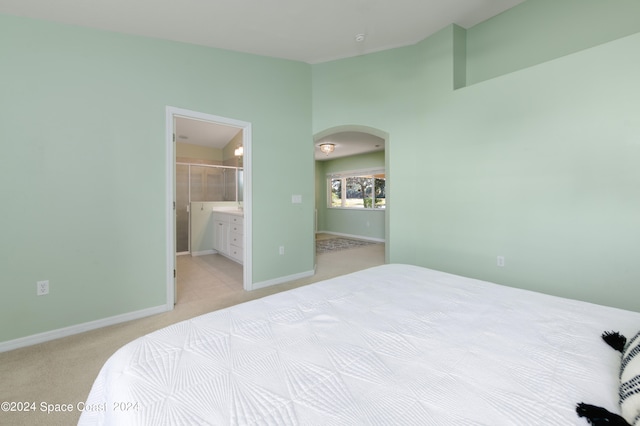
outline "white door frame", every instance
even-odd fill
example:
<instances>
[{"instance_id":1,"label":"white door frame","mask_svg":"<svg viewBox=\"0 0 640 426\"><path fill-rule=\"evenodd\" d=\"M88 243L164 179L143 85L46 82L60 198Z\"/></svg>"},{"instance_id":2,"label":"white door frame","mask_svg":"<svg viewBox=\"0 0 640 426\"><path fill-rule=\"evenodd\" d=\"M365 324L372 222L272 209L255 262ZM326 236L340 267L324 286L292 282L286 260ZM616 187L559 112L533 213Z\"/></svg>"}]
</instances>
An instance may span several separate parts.
<instances>
[{"instance_id":1,"label":"white door frame","mask_svg":"<svg viewBox=\"0 0 640 426\"><path fill-rule=\"evenodd\" d=\"M173 310L175 302L175 280L174 273L176 266L176 259L175 246L176 242L175 227L175 144L174 140L175 126L175 117L181 117L205 121L238 128L243 130L243 172L244 178L243 193L244 223L243 244L244 248L243 273L243 288L248 291L252 289L252 232L251 149L251 123L190 110L166 106L166 203L166 262L167 266L166 275L166 290L167 310Z\"/></svg>"}]
</instances>

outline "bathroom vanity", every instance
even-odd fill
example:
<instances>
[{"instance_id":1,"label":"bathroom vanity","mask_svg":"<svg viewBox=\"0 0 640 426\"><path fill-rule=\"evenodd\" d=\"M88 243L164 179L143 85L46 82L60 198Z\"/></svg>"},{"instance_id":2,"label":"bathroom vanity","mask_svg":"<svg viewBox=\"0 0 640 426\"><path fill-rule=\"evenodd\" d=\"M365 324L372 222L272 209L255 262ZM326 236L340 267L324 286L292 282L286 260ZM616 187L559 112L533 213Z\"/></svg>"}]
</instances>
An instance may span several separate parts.
<instances>
[{"instance_id":1,"label":"bathroom vanity","mask_svg":"<svg viewBox=\"0 0 640 426\"><path fill-rule=\"evenodd\" d=\"M213 248L216 252L242 264L244 256L243 238L244 232L244 212L240 210L214 209L212 214L213 228Z\"/></svg>"}]
</instances>

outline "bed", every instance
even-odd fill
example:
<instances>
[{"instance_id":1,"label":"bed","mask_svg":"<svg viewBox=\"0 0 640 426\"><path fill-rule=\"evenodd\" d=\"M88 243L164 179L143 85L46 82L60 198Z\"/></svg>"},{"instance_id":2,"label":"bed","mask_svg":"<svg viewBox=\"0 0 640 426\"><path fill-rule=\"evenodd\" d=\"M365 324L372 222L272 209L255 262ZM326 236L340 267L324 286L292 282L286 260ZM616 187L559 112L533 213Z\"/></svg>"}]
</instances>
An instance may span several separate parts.
<instances>
[{"instance_id":1,"label":"bed","mask_svg":"<svg viewBox=\"0 0 640 426\"><path fill-rule=\"evenodd\" d=\"M143 425L411 425L588 425L576 415L576 403L584 401L617 411L620 357L599 338L605 329L633 335L640 327L640 313L541 294L409 265L388 264L294 289L180 322L137 339L118 350L103 366L88 396L79 424Z\"/></svg>"}]
</instances>

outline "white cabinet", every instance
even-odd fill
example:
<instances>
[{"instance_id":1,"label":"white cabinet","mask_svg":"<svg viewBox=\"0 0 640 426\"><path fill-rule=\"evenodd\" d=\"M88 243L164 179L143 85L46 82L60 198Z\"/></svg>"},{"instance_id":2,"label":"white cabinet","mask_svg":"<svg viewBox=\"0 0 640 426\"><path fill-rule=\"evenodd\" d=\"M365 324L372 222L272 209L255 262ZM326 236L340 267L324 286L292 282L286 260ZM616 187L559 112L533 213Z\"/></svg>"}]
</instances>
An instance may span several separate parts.
<instances>
[{"instance_id":1,"label":"white cabinet","mask_svg":"<svg viewBox=\"0 0 640 426\"><path fill-rule=\"evenodd\" d=\"M226 254L228 250L228 226L229 226L227 221L214 218L214 239L213 237L214 244L213 249L221 253Z\"/></svg>"},{"instance_id":2,"label":"white cabinet","mask_svg":"<svg viewBox=\"0 0 640 426\"><path fill-rule=\"evenodd\" d=\"M240 263L243 263L244 254L243 241L243 217L236 215L230 215L229 228L229 256L233 259Z\"/></svg>"},{"instance_id":3,"label":"white cabinet","mask_svg":"<svg viewBox=\"0 0 640 426\"><path fill-rule=\"evenodd\" d=\"M243 241L243 217L239 215L214 211L213 215L214 231L214 250L223 255L239 263L243 263L244 254Z\"/></svg>"}]
</instances>

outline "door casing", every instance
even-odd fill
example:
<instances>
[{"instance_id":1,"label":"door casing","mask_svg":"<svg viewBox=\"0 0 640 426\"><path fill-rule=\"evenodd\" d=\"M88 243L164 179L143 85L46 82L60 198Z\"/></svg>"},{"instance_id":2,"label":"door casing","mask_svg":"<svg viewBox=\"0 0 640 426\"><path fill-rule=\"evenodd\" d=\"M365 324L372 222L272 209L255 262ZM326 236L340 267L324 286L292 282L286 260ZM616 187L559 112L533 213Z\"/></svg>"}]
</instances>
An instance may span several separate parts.
<instances>
[{"instance_id":1,"label":"door casing","mask_svg":"<svg viewBox=\"0 0 640 426\"><path fill-rule=\"evenodd\" d=\"M251 123L230 118L175 107L166 106L166 207L166 278L166 290L167 310L173 310L176 298L176 242L175 217L175 117L181 117L210 122L242 129L243 135L243 172L244 176L243 195L244 225L243 244L244 248L243 271L243 288L248 291L252 289L252 232L251 151Z\"/></svg>"}]
</instances>

